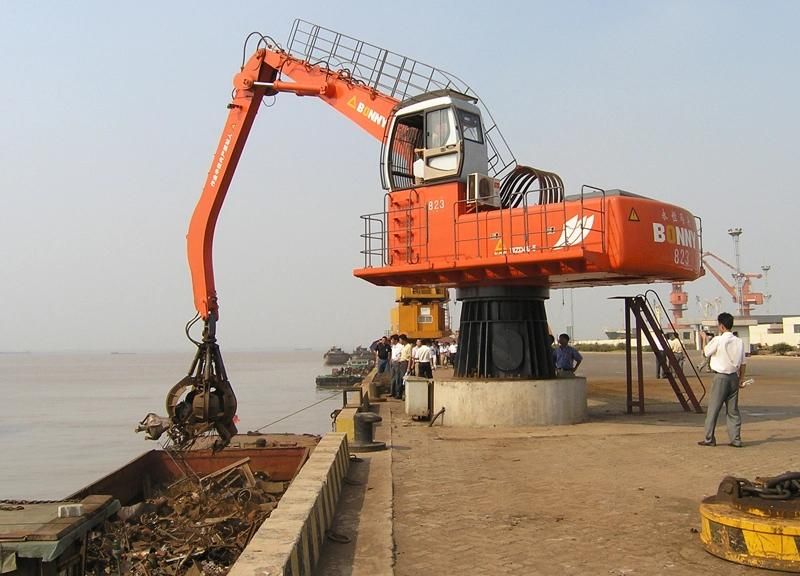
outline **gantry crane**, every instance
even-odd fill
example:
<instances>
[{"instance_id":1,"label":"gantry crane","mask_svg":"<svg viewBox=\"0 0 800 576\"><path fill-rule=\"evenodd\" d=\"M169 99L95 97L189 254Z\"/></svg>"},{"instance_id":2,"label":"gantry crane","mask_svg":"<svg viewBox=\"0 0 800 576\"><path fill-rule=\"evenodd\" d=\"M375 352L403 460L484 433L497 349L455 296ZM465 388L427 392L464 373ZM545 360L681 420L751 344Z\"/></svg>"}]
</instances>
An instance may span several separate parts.
<instances>
[{"instance_id":1,"label":"gantry crane","mask_svg":"<svg viewBox=\"0 0 800 576\"><path fill-rule=\"evenodd\" d=\"M764 304L764 294L760 292L754 292L751 288L751 280L763 278L761 273L740 273L741 283L741 304L739 300L736 286L727 281L711 264L708 260L713 259L732 270L732 277L735 282L737 278L737 272L735 267L718 256L706 250L702 255L702 261L704 265L716 279L731 296L734 303L739 304L743 317L750 317L753 306Z\"/></svg>"},{"instance_id":2,"label":"gantry crane","mask_svg":"<svg viewBox=\"0 0 800 576\"><path fill-rule=\"evenodd\" d=\"M364 264L353 274L376 285L399 286L433 285L457 288L456 297L463 301L456 372L459 376L548 378L554 376L544 304L550 288L693 280L701 275L699 220L685 209L628 192L584 186L577 195L567 195L559 175L518 164L487 109L469 86L452 74L323 27L296 20L286 50L269 37L252 33L257 48L234 78L234 90L228 117L200 198L190 222L187 243L197 317L203 324L203 336L188 375L168 393L168 434L180 445L214 428L220 437L218 446L224 446L235 432L236 400L215 338L219 309L212 264L212 245L216 222L262 98L287 93L322 100L381 142L380 171L385 194L377 195L378 211L362 216ZM331 183L330 191L346 188L349 182ZM159 430L149 426L148 435L157 438ZM297 127L313 133L314 127Z\"/></svg>"}]
</instances>

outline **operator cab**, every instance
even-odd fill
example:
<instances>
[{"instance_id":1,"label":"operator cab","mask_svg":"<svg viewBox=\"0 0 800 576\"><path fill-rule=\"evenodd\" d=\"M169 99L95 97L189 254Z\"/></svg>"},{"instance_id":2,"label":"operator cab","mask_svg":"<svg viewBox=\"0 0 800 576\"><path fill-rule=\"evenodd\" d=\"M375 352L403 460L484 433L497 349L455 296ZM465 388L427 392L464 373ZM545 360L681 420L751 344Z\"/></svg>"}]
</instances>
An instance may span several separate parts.
<instances>
[{"instance_id":1,"label":"operator cab","mask_svg":"<svg viewBox=\"0 0 800 576\"><path fill-rule=\"evenodd\" d=\"M455 181L467 183L468 175L475 173L486 174L488 169L488 157L480 111L475 98L449 90L438 90L399 103L389 125L382 152L383 176L384 189L395 190L412 188Z\"/></svg>"}]
</instances>

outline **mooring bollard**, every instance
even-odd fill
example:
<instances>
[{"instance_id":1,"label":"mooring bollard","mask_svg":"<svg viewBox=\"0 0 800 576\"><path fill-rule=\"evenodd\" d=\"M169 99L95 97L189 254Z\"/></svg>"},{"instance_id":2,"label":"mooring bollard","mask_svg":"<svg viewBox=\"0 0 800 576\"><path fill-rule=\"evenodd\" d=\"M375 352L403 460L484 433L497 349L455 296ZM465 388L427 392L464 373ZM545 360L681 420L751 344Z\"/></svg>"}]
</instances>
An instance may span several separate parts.
<instances>
[{"instance_id":1,"label":"mooring bollard","mask_svg":"<svg viewBox=\"0 0 800 576\"><path fill-rule=\"evenodd\" d=\"M350 449L356 452L373 451L382 450L386 448L385 442L377 442L373 440L374 430L374 425L382 421L382 417L372 412L359 412L354 417L354 431L355 441L350 445Z\"/></svg>"}]
</instances>

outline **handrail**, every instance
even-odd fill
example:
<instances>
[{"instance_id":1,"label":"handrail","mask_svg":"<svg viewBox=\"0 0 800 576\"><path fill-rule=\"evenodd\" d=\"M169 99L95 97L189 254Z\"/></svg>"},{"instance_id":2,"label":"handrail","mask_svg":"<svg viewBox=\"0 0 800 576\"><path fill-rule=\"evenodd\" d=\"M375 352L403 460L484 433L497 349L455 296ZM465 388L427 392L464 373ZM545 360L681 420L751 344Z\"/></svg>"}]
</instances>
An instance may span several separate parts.
<instances>
[{"instance_id":1,"label":"handrail","mask_svg":"<svg viewBox=\"0 0 800 576\"><path fill-rule=\"evenodd\" d=\"M678 329L676 328L668 314L663 302L658 294L652 289L647 289L642 296L643 299L653 315L654 318L659 318L647 297L648 295L652 294L659 304L666 318L673 333L678 333ZM706 388L699 373L682 341L679 336L678 339L685 357L689 362L698 381L703 391L703 395L698 399L698 403L702 401L707 393ZM662 330L663 333L663 328L659 326Z\"/></svg>"}]
</instances>

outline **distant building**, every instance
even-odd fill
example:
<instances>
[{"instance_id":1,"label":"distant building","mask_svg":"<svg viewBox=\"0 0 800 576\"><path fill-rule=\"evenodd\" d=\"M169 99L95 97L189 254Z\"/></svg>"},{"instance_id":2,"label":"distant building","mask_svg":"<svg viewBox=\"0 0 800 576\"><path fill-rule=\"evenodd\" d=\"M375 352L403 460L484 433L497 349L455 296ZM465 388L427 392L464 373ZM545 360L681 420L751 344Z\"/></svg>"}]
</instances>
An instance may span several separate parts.
<instances>
[{"instance_id":1,"label":"distant building","mask_svg":"<svg viewBox=\"0 0 800 576\"><path fill-rule=\"evenodd\" d=\"M770 346L781 343L785 343L795 346L800 346L800 316L788 316L773 315L769 316L753 316L752 318L758 321L757 325L750 327L750 334L751 344L758 345Z\"/></svg>"}]
</instances>

